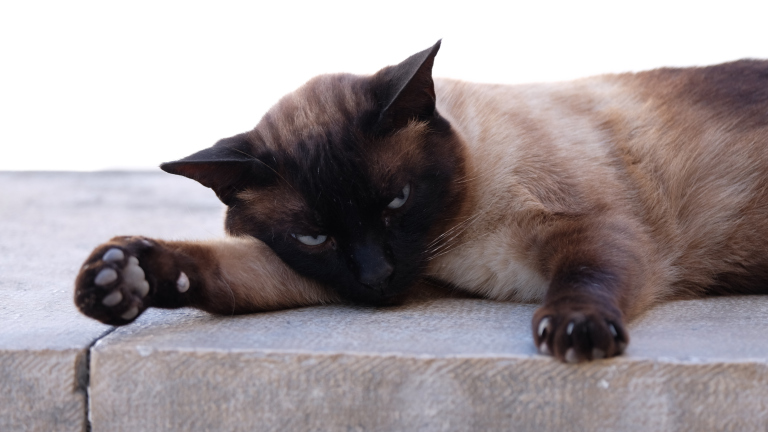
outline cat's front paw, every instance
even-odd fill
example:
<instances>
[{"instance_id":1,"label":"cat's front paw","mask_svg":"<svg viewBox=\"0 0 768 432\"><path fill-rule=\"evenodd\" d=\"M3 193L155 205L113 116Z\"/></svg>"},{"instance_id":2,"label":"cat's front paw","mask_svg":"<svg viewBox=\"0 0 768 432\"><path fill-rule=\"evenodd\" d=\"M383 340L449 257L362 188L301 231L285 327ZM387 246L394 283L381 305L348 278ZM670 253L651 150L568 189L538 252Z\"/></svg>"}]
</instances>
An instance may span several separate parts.
<instances>
[{"instance_id":1,"label":"cat's front paw","mask_svg":"<svg viewBox=\"0 0 768 432\"><path fill-rule=\"evenodd\" d=\"M82 267L75 284L75 303L82 313L109 325L125 325L136 319L151 303L152 297L156 290L157 280L144 270L150 267L140 261L147 257L149 252L158 247L156 243L148 239L140 237L117 237L107 243L97 247ZM189 280L182 271L177 280L178 291L183 292L189 287Z\"/></svg>"},{"instance_id":2,"label":"cat's front paw","mask_svg":"<svg viewBox=\"0 0 768 432\"><path fill-rule=\"evenodd\" d=\"M564 362L574 363L605 358L622 354L628 343L629 339L618 312L601 310L597 307L575 307L567 305L546 305L535 312L533 319L533 327L534 339L540 353L553 356Z\"/></svg>"}]
</instances>

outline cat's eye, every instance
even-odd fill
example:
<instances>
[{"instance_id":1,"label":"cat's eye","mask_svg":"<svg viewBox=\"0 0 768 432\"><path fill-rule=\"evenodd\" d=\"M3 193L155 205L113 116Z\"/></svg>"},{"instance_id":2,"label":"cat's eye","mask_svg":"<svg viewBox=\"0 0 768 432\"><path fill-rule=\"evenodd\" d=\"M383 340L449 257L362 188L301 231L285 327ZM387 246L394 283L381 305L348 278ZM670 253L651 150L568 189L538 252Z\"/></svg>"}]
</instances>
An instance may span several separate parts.
<instances>
[{"instance_id":1,"label":"cat's eye","mask_svg":"<svg viewBox=\"0 0 768 432\"><path fill-rule=\"evenodd\" d=\"M402 207L408 199L410 192L410 184L406 184L398 196L389 203L387 207L391 209L396 209Z\"/></svg>"},{"instance_id":2,"label":"cat's eye","mask_svg":"<svg viewBox=\"0 0 768 432\"><path fill-rule=\"evenodd\" d=\"M310 246L316 246L324 243L327 239L327 235L319 235L315 236L303 235L292 234L290 235L303 244Z\"/></svg>"}]
</instances>

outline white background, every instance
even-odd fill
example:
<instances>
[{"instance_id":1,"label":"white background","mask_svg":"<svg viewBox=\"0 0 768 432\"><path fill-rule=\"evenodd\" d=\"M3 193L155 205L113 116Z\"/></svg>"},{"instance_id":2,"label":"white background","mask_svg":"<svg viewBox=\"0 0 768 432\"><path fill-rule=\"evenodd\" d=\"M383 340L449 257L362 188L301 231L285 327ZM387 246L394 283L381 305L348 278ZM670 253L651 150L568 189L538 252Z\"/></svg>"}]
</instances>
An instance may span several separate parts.
<instances>
[{"instance_id":1,"label":"white background","mask_svg":"<svg viewBox=\"0 0 768 432\"><path fill-rule=\"evenodd\" d=\"M693 2L655 1L631 2L537 1L509 2L329 1L301 2L89 1L4 1L0 5L0 170L63 170L154 169L160 162L177 159L214 143L220 138L251 129L277 99L316 74L331 72L373 73L380 67L395 63L443 38L433 74L476 81L509 83L561 80L601 73L639 70L662 66L706 65L745 57L768 58L768 1Z\"/></svg>"}]
</instances>

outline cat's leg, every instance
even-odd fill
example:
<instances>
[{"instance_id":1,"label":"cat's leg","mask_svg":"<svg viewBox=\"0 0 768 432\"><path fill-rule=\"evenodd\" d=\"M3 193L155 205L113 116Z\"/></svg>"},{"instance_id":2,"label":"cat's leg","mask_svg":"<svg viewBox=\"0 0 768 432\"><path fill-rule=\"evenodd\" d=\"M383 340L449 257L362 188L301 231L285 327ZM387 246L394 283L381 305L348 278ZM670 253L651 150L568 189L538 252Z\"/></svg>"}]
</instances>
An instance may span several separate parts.
<instances>
[{"instance_id":1,"label":"cat's leg","mask_svg":"<svg viewBox=\"0 0 768 432\"><path fill-rule=\"evenodd\" d=\"M535 312L532 324L535 344L541 352L571 363L620 355L630 341L623 322L649 306L653 301L652 284L648 275L652 271L648 261L643 239L632 225L622 221L593 219L580 221L569 221L553 226L547 235L546 245L542 250L541 261L546 263L550 284L542 307Z\"/></svg>"},{"instance_id":2,"label":"cat's leg","mask_svg":"<svg viewBox=\"0 0 768 432\"><path fill-rule=\"evenodd\" d=\"M149 307L174 308L189 306L219 314L232 314L271 310L332 302L338 300L334 294L315 282L300 276L288 267L263 243L251 237L230 237L207 241L167 241L136 237L116 237L97 247L82 267L75 284L75 303L84 314L110 325L123 325L131 322Z\"/></svg>"}]
</instances>

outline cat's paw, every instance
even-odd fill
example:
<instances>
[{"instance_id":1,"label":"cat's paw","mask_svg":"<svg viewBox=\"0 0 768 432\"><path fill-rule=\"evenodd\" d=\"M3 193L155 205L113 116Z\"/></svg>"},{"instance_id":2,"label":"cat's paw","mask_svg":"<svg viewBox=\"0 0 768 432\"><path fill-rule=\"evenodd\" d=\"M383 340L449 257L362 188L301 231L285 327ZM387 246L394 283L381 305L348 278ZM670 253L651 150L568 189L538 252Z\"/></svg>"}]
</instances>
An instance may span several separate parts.
<instances>
[{"instance_id":1,"label":"cat's paw","mask_svg":"<svg viewBox=\"0 0 768 432\"><path fill-rule=\"evenodd\" d=\"M603 311L596 307L588 308L581 307L577 308L553 305L546 305L534 313L533 324L534 340L540 353L553 356L564 362L575 363L612 357L622 354L628 343L629 339L618 313Z\"/></svg>"},{"instance_id":2,"label":"cat's paw","mask_svg":"<svg viewBox=\"0 0 768 432\"><path fill-rule=\"evenodd\" d=\"M141 259L146 259L148 253L159 246L151 240L140 237L117 237L107 243L97 247L82 267L76 281L75 292L75 303L81 312L104 323L114 325L124 325L130 323L151 305L151 300L156 291L157 279L148 273L149 266ZM183 272L178 276L177 287L179 292L185 292L189 287L189 280Z\"/></svg>"}]
</instances>

